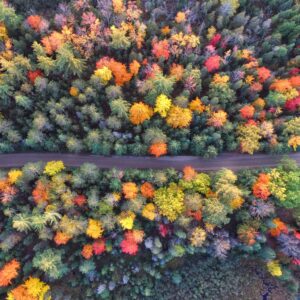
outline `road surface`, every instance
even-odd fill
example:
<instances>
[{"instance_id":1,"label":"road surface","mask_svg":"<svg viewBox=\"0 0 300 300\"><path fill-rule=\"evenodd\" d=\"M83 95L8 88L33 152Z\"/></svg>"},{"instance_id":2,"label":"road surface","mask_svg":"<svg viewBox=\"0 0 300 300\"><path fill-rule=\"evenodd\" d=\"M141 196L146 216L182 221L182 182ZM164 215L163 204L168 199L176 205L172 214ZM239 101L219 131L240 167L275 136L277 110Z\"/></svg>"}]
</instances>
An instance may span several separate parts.
<instances>
[{"instance_id":1,"label":"road surface","mask_svg":"<svg viewBox=\"0 0 300 300\"><path fill-rule=\"evenodd\" d=\"M32 162L42 161L46 162L54 160L62 160L66 166L77 167L86 162L95 164L100 168L106 169L113 168L121 169L132 168L142 169L147 168L157 169L172 168L180 170L185 166L189 165L199 171L211 171L218 170L221 168L228 168L232 170L237 170L247 168L270 167L276 166L284 156L280 155L259 154L249 155L234 153L224 153L213 159L207 159L195 156L166 156L158 158L150 157L116 156L107 156L84 154L49 153L14 153L12 154L0 154L0 167L5 168L22 167L25 163ZM287 155L291 158L297 161L298 165L300 165L300 153L294 153Z\"/></svg>"}]
</instances>

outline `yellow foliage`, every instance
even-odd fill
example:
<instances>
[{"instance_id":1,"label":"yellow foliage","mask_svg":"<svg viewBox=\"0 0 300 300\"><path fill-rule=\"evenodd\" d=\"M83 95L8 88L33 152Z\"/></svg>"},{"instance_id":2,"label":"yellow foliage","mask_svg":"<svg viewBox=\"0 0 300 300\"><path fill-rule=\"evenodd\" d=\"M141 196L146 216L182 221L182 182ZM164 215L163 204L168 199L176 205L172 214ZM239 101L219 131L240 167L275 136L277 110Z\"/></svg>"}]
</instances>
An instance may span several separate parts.
<instances>
[{"instance_id":1,"label":"yellow foliage","mask_svg":"<svg viewBox=\"0 0 300 300\"><path fill-rule=\"evenodd\" d=\"M253 125L240 125L237 130L238 132L238 141L240 142L241 150L243 153L247 153L252 154L257 150L259 149L259 140L261 139L260 130L257 126Z\"/></svg>"},{"instance_id":2,"label":"yellow foliage","mask_svg":"<svg viewBox=\"0 0 300 300\"><path fill-rule=\"evenodd\" d=\"M64 163L61 161L51 161L47 163L44 170L44 174L46 174L50 176L52 176L60 172L65 169Z\"/></svg>"},{"instance_id":3,"label":"yellow foliage","mask_svg":"<svg viewBox=\"0 0 300 300\"><path fill-rule=\"evenodd\" d=\"M192 48L193 48L197 47L200 43L200 37L193 34L183 34L183 32L179 32L178 34L174 34L171 36L171 40L175 43L176 43L180 46L184 47L188 46Z\"/></svg>"},{"instance_id":4,"label":"yellow foliage","mask_svg":"<svg viewBox=\"0 0 300 300\"><path fill-rule=\"evenodd\" d=\"M291 148L292 146L295 152L296 151L298 146L300 146L300 136L293 136L289 139L288 144Z\"/></svg>"},{"instance_id":5,"label":"yellow foliage","mask_svg":"<svg viewBox=\"0 0 300 300\"><path fill-rule=\"evenodd\" d=\"M213 26L212 26L208 28L207 37L208 41L209 40L216 34L216 28Z\"/></svg>"},{"instance_id":6,"label":"yellow foliage","mask_svg":"<svg viewBox=\"0 0 300 300\"><path fill-rule=\"evenodd\" d=\"M235 210L240 208L243 204L244 203L244 199L239 197L238 198L232 199L230 202L230 207Z\"/></svg>"},{"instance_id":7,"label":"yellow foliage","mask_svg":"<svg viewBox=\"0 0 300 300\"><path fill-rule=\"evenodd\" d=\"M50 287L39 279L31 277L25 281L24 285L27 289L28 294L32 295L33 297L37 297L40 299L44 299L45 294L50 290Z\"/></svg>"},{"instance_id":8,"label":"yellow foliage","mask_svg":"<svg viewBox=\"0 0 300 300\"><path fill-rule=\"evenodd\" d=\"M271 275L272 275L276 277L278 277L282 275L282 271L279 263L277 260L274 260L267 263L267 268Z\"/></svg>"},{"instance_id":9,"label":"yellow foliage","mask_svg":"<svg viewBox=\"0 0 300 300\"><path fill-rule=\"evenodd\" d=\"M219 74L215 74L213 78L213 83L216 84L222 84L220 85L228 83L229 79L229 76L226 75L222 76Z\"/></svg>"},{"instance_id":10,"label":"yellow foliage","mask_svg":"<svg viewBox=\"0 0 300 300\"><path fill-rule=\"evenodd\" d=\"M196 227L193 231L190 238L190 243L191 241L192 246L197 247L201 247L206 239L206 234L205 230L200 227Z\"/></svg>"},{"instance_id":11,"label":"yellow foliage","mask_svg":"<svg viewBox=\"0 0 300 300\"><path fill-rule=\"evenodd\" d=\"M126 229L131 230L133 227L134 221L136 216L135 213L134 213L130 211L122 211L118 218L119 222L124 230Z\"/></svg>"},{"instance_id":12,"label":"yellow foliage","mask_svg":"<svg viewBox=\"0 0 300 300\"><path fill-rule=\"evenodd\" d=\"M284 201L286 198L286 184L282 177L282 175L278 170L274 169L272 169L270 173L267 175L269 175L270 181L268 187L271 193L281 201Z\"/></svg>"},{"instance_id":13,"label":"yellow foliage","mask_svg":"<svg viewBox=\"0 0 300 300\"><path fill-rule=\"evenodd\" d=\"M0 23L0 40L2 40L6 41L8 38L7 30L4 24L2 23Z\"/></svg>"},{"instance_id":14,"label":"yellow foliage","mask_svg":"<svg viewBox=\"0 0 300 300\"><path fill-rule=\"evenodd\" d=\"M170 183L169 187L162 187L155 191L154 202L157 206L160 214L168 218L169 221L175 221L178 217L184 210L184 194L182 190L174 183Z\"/></svg>"},{"instance_id":15,"label":"yellow foliage","mask_svg":"<svg viewBox=\"0 0 300 300\"><path fill-rule=\"evenodd\" d=\"M156 99L156 104L154 110L154 112L160 113L161 117L166 117L169 110L171 106L172 102L173 101L166 96L167 95L161 94Z\"/></svg>"},{"instance_id":16,"label":"yellow foliage","mask_svg":"<svg viewBox=\"0 0 300 300\"><path fill-rule=\"evenodd\" d=\"M147 203L143 209L142 214L143 218L144 217L152 221L155 219L156 215L156 208L154 204L152 203L148 203L148 205Z\"/></svg>"},{"instance_id":17,"label":"yellow foliage","mask_svg":"<svg viewBox=\"0 0 300 300\"><path fill-rule=\"evenodd\" d=\"M10 172L9 170L8 177L8 182L11 184L13 184L17 182L22 175L23 174L21 170L11 170Z\"/></svg>"},{"instance_id":18,"label":"yellow foliage","mask_svg":"<svg viewBox=\"0 0 300 300\"><path fill-rule=\"evenodd\" d=\"M117 14L119 14L123 12L124 11L124 7L123 0L112 0L113 8L114 12Z\"/></svg>"},{"instance_id":19,"label":"yellow foliage","mask_svg":"<svg viewBox=\"0 0 300 300\"><path fill-rule=\"evenodd\" d=\"M88 226L86 232L86 234L94 239L100 238L102 235L104 230L103 230L101 222L97 220L91 219L89 219Z\"/></svg>"},{"instance_id":20,"label":"yellow foliage","mask_svg":"<svg viewBox=\"0 0 300 300\"><path fill-rule=\"evenodd\" d=\"M7 294L6 300L51 300L51 296L46 296L50 289L49 285L48 285L37 278L29 277L24 283L18 286L12 290Z\"/></svg>"},{"instance_id":21,"label":"yellow foliage","mask_svg":"<svg viewBox=\"0 0 300 300\"><path fill-rule=\"evenodd\" d=\"M168 125L169 125L174 128L182 128L187 127L190 125L192 118L192 112L191 110L187 108L183 108L178 106L172 105L168 113L166 121Z\"/></svg>"},{"instance_id":22,"label":"yellow foliage","mask_svg":"<svg viewBox=\"0 0 300 300\"><path fill-rule=\"evenodd\" d=\"M94 75L97 77L101 80L101 83L106 84L111 80L112 76L112 71L107 67L105 66L99 69L95 70Z\"/></svg>"}]
</instances>

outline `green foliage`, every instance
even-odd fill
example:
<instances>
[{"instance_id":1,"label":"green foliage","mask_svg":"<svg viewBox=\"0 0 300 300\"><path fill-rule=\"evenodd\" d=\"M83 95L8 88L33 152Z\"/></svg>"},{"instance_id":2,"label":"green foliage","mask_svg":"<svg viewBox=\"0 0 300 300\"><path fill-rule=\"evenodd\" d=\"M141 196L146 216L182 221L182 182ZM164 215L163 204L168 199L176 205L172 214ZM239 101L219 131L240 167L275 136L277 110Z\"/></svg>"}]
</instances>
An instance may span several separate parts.
<instances>
[{"instance_id":1,"label":"green foliage","mask_svg":"<svg viewBox=\"0 0 300 300\"><path fill-rule=\"evenodd\" d=\"M36 254L33 259L33 266L36 268L41 270L47 274L50 278L55 279L59 279L63 277L67 272L68 270L66 266L62 263L62 253L58 250L48 249L43 251Z\"/></svg>"}]
</instances>

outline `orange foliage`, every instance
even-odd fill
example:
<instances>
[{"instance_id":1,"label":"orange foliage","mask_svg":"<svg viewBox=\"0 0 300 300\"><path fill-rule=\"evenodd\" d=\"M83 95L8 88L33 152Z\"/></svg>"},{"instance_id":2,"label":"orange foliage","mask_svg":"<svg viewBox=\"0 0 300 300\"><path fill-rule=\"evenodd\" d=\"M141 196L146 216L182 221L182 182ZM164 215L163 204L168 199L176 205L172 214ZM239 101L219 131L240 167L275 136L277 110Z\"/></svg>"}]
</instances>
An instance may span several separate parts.
<instances>
[{"instance_id":1,"label":"orange foliage","mask_svg":"<svg viewBox=\"0 0 300 300\"><path fill-rule=\"evenodd\" d=\"M138 61L136 60L135 60L131 62L129 66L131 74L134 76L136 76L138 74L140 67L140 65Z\"/></svg>"},{"instance_id":2,"label":"orange foliage","mask_svg":"<svg viewBox=\"0 0 300 300\"><path fill-rule=\"evenodd\" d=\"M276 219L273 219L273 223L275 224L275 227L270 229L269 232L271 236L275 237L279 236L282 232L284 233L288 233L288 229L286 225L278 218L274 218Z\"/></svg>"},{"instance_id":3,"label":"orange foliage","mask_svg":"<svg viewBox=\"0 0 300 300\"><path fill-rule=\"evenodd\" d=\"M289 80L293 88L300 88L300 76L294 76L289 79Z\"/></svg>"},{"instance_id":4,"label":"orange foliage","mask_svg":"<svg viewBox=\"0 0 300 300\"><path fill-rule=\"evenodd\" d=\"M213 112L207 122L208 125L219 128L220 127L221 127L226 123L227 119L227 113L224 111L222 110L218 110L220 111Z\"/></svg>"},{"instance_id":5,"label":"orange foliage","mask_svg":"<svg viewBox=\"0 0 300 300\"><path fill-rule=\"evenodd\" d=\"M149 106L146 104L142 102L137 102L139 103L134 103L130 109L130 120L134 125L138 125L151 118L153 114L153 109Z\"/></svg>"},{"instance_id":6,"label":"orange foliage","mask_svg":"<svg viewBox=\"0 0 300 300\"><path fill-rule=\"evenodd\" d=\"M148 182L146 182L141 185L141 191L142 195L146 198L153 198L154 196L155 189L154 188L152 184Z\"/></svg>"},{"instance_id":7,"label":"orange foliage","mask_svg":"<svg viewBox=\"0 0 300 300\"><path fill-rule=\"evenodd\" d=\"M252 118L255 112L255 108L251 105L248 105L244 106L244 107L240 109L240 113L243 118L248 119Z\"/></svg>"},{"instance_id":8,"label":"orange foliage","mask_svg":"<svg viewBox=\"0 0 300 300\"><path fill-rule=\"evenodd\" d=\"M137 195L138 191L138 188L136 184L132 182L125 182L127 183L123 183L122 187L122 191L124 195L125 198L130 200L131 199L135 199Z\"/></svg>"},{"instance_id":9,"label":"orange foliage","mask_svg":"<svg viewBox=\"0 0 300 300\"><path fill-rule=\"evenodd\" d=\"M67 242L72 238L66 234L62 232L57 232L54 238L54 243L55 241L56 245L63 245L67 244Z\"/></svg>"},{"instance_id":10,"label":"orange foliage","mask_svg":"<svg viewBox=\"0 0 300 300\"><path fill-rule=\"evenodd\" d=\"M50 55L58 49L64 44L64 37L61 33L54 31L49 36L43 37L43 39L41 41L43 46L44 46L46 53Z\"/></svg>"},{"instance_id":11,"label":"orange foliage","mask_svg":"<svg viewBox=\"0 0 300 300\"><path fill-rule=\"evenodd\" d=\"M259 80L260 83L264 83L269 77L270 79L271 74L270 70L264 67L261 67L257 69L258 76Z\"/></svg>"},{"instance_id":12,"label":"orange foliage","mask_svg":"<svg viewBox=\"0 0 300 300\"><path fill-rule=\"evenodd\" d=\"M32 195L34 200L36 204L39 204L47 201L48 199L48 190L46 185L45 185L40 181L38 181L36 186L34 190L32 191Z\"/></svg>"},{"instance_id":13,"label":"orange foliage","mask_svg":"<svg viewBox=\"0 0 300 300\"><path fill-rule=\"evenodd\" d=\"M197 96L195 99L190 102L189 106L190 110L196 112L200 113L204 112L205 108L205 106L202 102Z\"/></svg>"},{"instance_id":14,"label":"orange foliage","mask_svg":"<svg viewBox=\"0 0 300 300\"><path fill-rule=\"evenodd\" d=\"M12 299L17 300L36 300L39 298L34 297L28 293L28 290L24 285L20 285L18 286L9 292L13 295L14 298Z\"/></svg>"},{"instance_id":15,"label":"orange foliage","mask_svg":"<svg viewBox=\"0 0 300 300\"><path fill-rule=\"evenodd\" d=\"M112 58L106 57L102 57L96 64L97 69L100 69L106 66L106 67L110 69L114 76L116 85L121 86L125 84L123 83L129 82L134 74L134 71L136 74L137 70L137 64L132 65L132 69L133 68L131 72L128 72L126 67L123 63L118 62Z\"/></svg>"},{"instance_id":16,"label":"orange foliage","mask_svg":"<svg viewBox=\"0 0 300 300\"><path fill-rule=\"evenodd\" d=\"M10 285L12 280L16 278L18 276L18 272L20 268L20 263L15 259L12 260L4 265L0 270L0 287L4 287Z\"/></svg>"},{"instance_id":17,"label":"orange foliage","mask_svg":"<svg viewBox=\"0 0 300 300\"><path fill-rule=\"evenodd\" d=\"M164 39L166 40L158 41L159 42L155 41L152 44L153 50L152 48L152 53L158 58L168 59L170 55L169 48L168 40Z\"/></svg>"},{"instance_id":18,"label":"orange foliage","mask_svg":"<svg viewBox=\"0 0 300 300\"><path fill-rule=\"evenodd\" d=\"M246 244L250 246L254 244L255 244L256 240L255 239L257 235L257 231L253 228L249 226L243 226L238 229L238 236L241 241Z\"/></svg>"},{"instance_id":19,"label":"orange foliage","mask_svg":"<svg viewBox=\"0 0 300 300\"><path fill-rule=\"evenodd\" d=\"M81 253L84 258L88 260L89 259L93 256L93 246L91 244L88 244L84 245L84 246L81 252Z\"/></svg>"},{"instance_id":20,"label":"orange foliage","mask_svg":"<svg viewBox=\"0 0 300 300\"><path fill-rule=\"evenodd\" d=\"M271 84L270 89L273 90L274 90L280 93L283 93L291 89L292 89L292 85L290 81L287 79L277 79L279 80L275 80L274 83Z\"/></svg>"},{"instance_id":21,"label":"orange foliage","mask_svg":"<svg viewBox=\"0 0 300 300\"><path fill-rule=\"evenodd\" d=\"M137 243L141 243L143 240L144 236L144 232L143 230L139 230L135 229L133 230L129 230L124 234L126 235L124 235L127 240L131 240Z\"/></svg>"},{"instance_id":22,"label":"orange foliage","mask_svg":"<svg viewBox=\"0 0 300 300\"><path fill-rule=\"evenodd\" d=\"M40 16L36 15L32 15L27 18L27 22L31 28L38 32L40 29L42 21L42 18Z\"/></svg>"},{"instance_id":23,"label":"orange foliage","mask_svg":"<svg viewBox=\"0 0 300 300\"><path fill-rule=\"evenodd\" d=\"M202 217L202 213L199 209L198 211L189 211L187 212L187 216L191 217L197 221L199 221L197 222L201 221Z\"/></svg>"},{"instance_id":24,"label":"orange foliage","mask_svg":"<svg viewBox=\"0 0 300 300\"><path fill-rule=\"evenodd\" d=\"M270 179L268 174L262 173L261 173L252 188L254 196L261 199L266 200L270 195L271 194L268 187L269 187L269 181Z\"/></svg>"},{"instance_id":25,"label":"orange foliage","mask_svg":"<svg viewBox=\"0 0 300 300\"><path fill-rule=\"evenodd\" d=\"M181 80L183 76L184 70L183 66L182 65L173 63L170 69L170 75L175 77L177 81Z\"/></svg>"},{"instance_id":26,"label":"orange foliage","mask_svg":"<svg viewBox=\"0 0 300 300\"><path fill-rule=\"evenodd\" d=\"M183 176L186 181L190 181L194 179L196 177L197 173L191 166L186 166L185 168L184 166L183 172Z\"/></svg>"},{"instance_id":27,"label":"orange foliage","mask_svg":"<svg viewBox=\"0 0 300 300\"><path fill-rule=\"evenodd\" d=\"M167 154L167 144L165 143L156 143L152 144L149 148L149 152L150 154L155 156L156 157L157 157Z\"/></svg>"}]
</instances>

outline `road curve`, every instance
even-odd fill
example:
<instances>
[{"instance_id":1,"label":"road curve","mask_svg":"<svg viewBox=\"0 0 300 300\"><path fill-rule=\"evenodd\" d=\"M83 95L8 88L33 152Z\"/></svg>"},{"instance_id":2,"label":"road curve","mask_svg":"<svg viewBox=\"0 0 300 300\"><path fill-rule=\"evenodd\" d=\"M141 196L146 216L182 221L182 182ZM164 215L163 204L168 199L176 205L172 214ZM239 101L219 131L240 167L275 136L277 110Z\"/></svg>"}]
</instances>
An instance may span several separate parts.
<instances>
[{"instance_id":1,"label":"road curve","mask_svg":"<svg viewBox=\"0 0 300 300\"><path fill-rule=\"evenodd\" d=\"M199 171L213 171L222 168L228 168L232 170L236 170L248 168L273 167L279 163L283 156L283 155L258 154L250 155L234 153L224 153L213 159L207 159L195 156L166 156L158 158L150 157L118 156L107 156L84 154L49 153L48 153L15 153L11 154L0 154L0 168L7 168L20 167L29 162L34 162L41 161L46 162L54 160L62 160L66 166L77 167L85 163L92 163L100 168L105 169L115 168L120 169L132 168L141 169L149 168L156 169L172 168L180 170L185 166L189 165ZM287 155L291 158L297 161L298 165L300 165L300 152Z\"/></svg>"}]
</instances>

